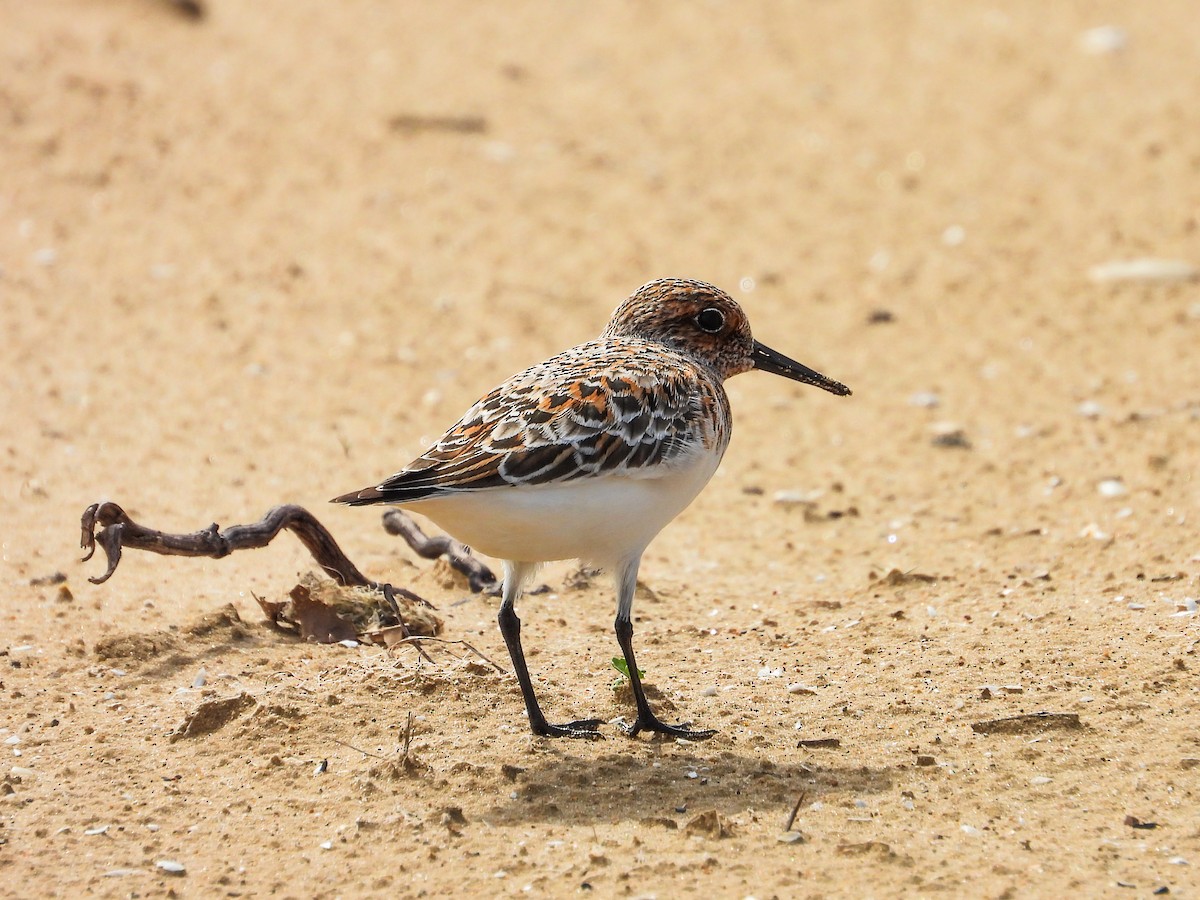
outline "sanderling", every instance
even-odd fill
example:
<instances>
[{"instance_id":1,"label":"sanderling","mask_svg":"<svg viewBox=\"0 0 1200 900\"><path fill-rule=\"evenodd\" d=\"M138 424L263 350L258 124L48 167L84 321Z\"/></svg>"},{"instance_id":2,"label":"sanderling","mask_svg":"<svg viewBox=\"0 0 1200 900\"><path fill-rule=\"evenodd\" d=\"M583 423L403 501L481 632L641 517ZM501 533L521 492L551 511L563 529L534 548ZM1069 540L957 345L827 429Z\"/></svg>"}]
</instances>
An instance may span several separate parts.
<instances>
[{"instance_id":1,"label":"sanderling","mask_svg":"<svg viewBox=\"0 0 1200 900\"><path fill-rule=\"evenodd\" d=\"M755 368L848 396L849 388L755 341L742 308L722 290L697 280L663 279L643 285L616 309L602 335L525 370L485 395L425 453L382 483L334 499L351 505L392 504L418 511L475 550L504 561L504 586L498 621L521 688L533 733L546 736L597 737L600 720L586 719L559 725L548 723L539 706L522 649L515 601L542 561L579 558L611 571L617 586L616 638L626 661L638 717L625 731L632 736L645 729L687 739L709 738L714 732L664 724L651 712L633 652L631 611L640 559L651 540L694 499L716 470L731 437L731 414L723 380Z\"/></svg>"}]
</instances>

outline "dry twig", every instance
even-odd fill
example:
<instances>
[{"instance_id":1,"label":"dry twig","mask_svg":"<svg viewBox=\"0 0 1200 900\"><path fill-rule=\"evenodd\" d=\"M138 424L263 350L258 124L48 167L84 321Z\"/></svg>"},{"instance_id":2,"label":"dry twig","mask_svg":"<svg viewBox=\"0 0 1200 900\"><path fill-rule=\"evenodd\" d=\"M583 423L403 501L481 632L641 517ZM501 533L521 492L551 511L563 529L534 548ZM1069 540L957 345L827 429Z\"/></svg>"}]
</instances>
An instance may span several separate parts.
<instances>
[{"instance_id":1,"label":"dry twig","mask_svg":"<svg viewBox=\"0 0 1200 900\"><path fill-rule=\"evenodd\" d=\"M81 546L86 552L84 562L92 558L97 544L106 552L107 568L103 576L88 578L94 584L103 583L111 577L120 562L123 548L128 547L166 555L222 558L237 550L266 547L282 529L290 530L300 539L324 571L342 585L378 587L376 583L367 579L344 554L328 530L308 511L297 505L274 506L257 524L231 526L222 533L215 523L203 530L187 534L169 534L135 523L117 503L106 501L89 506L83 514L81 522ZM102 526L100 532L96 533L96 525Z\"/></svg>"},{"instance_id":2,"label":"dry twig","mask_svg":"<svg viewBox=\"0 0 1200 900\"><path fill-rule=\"evenodd\" d=\"M801 791L792 809L785 822L784 833L791 831L800 809L808 795L806 791Z\"/></svg>"},{"instance_id":3,"label":"dry twig","mask_svg":"<svg viewBox=\"0 0 1200 900\"><path fill-rule=\"evenodd\" d=\"M420 635L406 635L404 638L388 645L388 648L405 645L412 645L428 660L433 661L419 645L426 641L434 641L445 644L457 644L461 645L484 661L500 674L506 674L506 670L465 640L457 639L445 639L437 637Z\"/></svg>"}]
</instances>

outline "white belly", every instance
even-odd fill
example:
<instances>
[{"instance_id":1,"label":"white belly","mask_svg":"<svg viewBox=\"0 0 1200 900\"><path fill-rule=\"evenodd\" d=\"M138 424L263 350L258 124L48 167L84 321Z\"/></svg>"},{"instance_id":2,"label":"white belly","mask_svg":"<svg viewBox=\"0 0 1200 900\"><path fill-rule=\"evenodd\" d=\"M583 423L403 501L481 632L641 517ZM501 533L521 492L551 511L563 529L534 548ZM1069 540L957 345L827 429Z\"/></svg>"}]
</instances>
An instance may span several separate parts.
<instances>
[{"instance_id":1,"label":"white belly","mask_svg":"<svg viewBox=\"0 0 1200 900\"><path fill-rule=\"evenodd\" d=\"M720 462L720 453L704 453L655 477L603 476L556 484L524 486L446 495L404 505L408 509L426 516L458 540L493 558L524 562L580 558L604 567L640 554L661 529L691 503L711 477Z\"/></svg>"}]
</instances>

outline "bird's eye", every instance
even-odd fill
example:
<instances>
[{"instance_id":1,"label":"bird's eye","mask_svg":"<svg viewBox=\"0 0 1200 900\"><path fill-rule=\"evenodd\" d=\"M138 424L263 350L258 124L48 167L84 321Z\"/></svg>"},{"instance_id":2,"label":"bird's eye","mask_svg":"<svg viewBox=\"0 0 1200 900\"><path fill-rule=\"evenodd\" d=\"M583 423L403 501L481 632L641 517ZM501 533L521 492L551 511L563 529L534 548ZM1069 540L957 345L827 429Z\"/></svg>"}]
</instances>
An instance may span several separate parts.
<instances>
[{"instance_id":1,"label":"bird's eye","mask_svg":"<svg viewBox=\"0 0 1200 900\"><path fill-rule=\"evenodd\" d=\"M722 329L725 323L725 314L719 309L710 307L704 310L696 317L695 321L698 327L702 330L709 333L717 333Z\"/></svg>"}]
</instances>

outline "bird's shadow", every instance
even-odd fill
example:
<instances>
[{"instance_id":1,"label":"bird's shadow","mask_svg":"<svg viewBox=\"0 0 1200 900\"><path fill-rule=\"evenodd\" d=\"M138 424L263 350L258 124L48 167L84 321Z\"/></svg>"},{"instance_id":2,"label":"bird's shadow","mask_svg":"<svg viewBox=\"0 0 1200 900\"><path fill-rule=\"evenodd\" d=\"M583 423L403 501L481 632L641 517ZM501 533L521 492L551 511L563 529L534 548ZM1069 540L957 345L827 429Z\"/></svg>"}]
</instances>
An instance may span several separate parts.
<instances>
[{"instance_id":1,"label":"bird's shadow","mask_svg":"<svg viewBox=\"0 0 1200 900\"><path fill-rule=\"evenodd\" d=\"M549 750L513 773L514 790L485 813L494 824L540 821L580 825L623 819L683 822L697 812L713 809L726 816L750 810L788 810L802 797L807 804L834 795L852 798L884 792L893 785L893 769L847 765L830 756L812 757L805 761L774 762L762 756L730 751L706 754L696 749L663 744L657 752L652 742L644 742L634 753L608 752L598 756L575 755L569 750Z\"/></svg>"}]
</instances>

